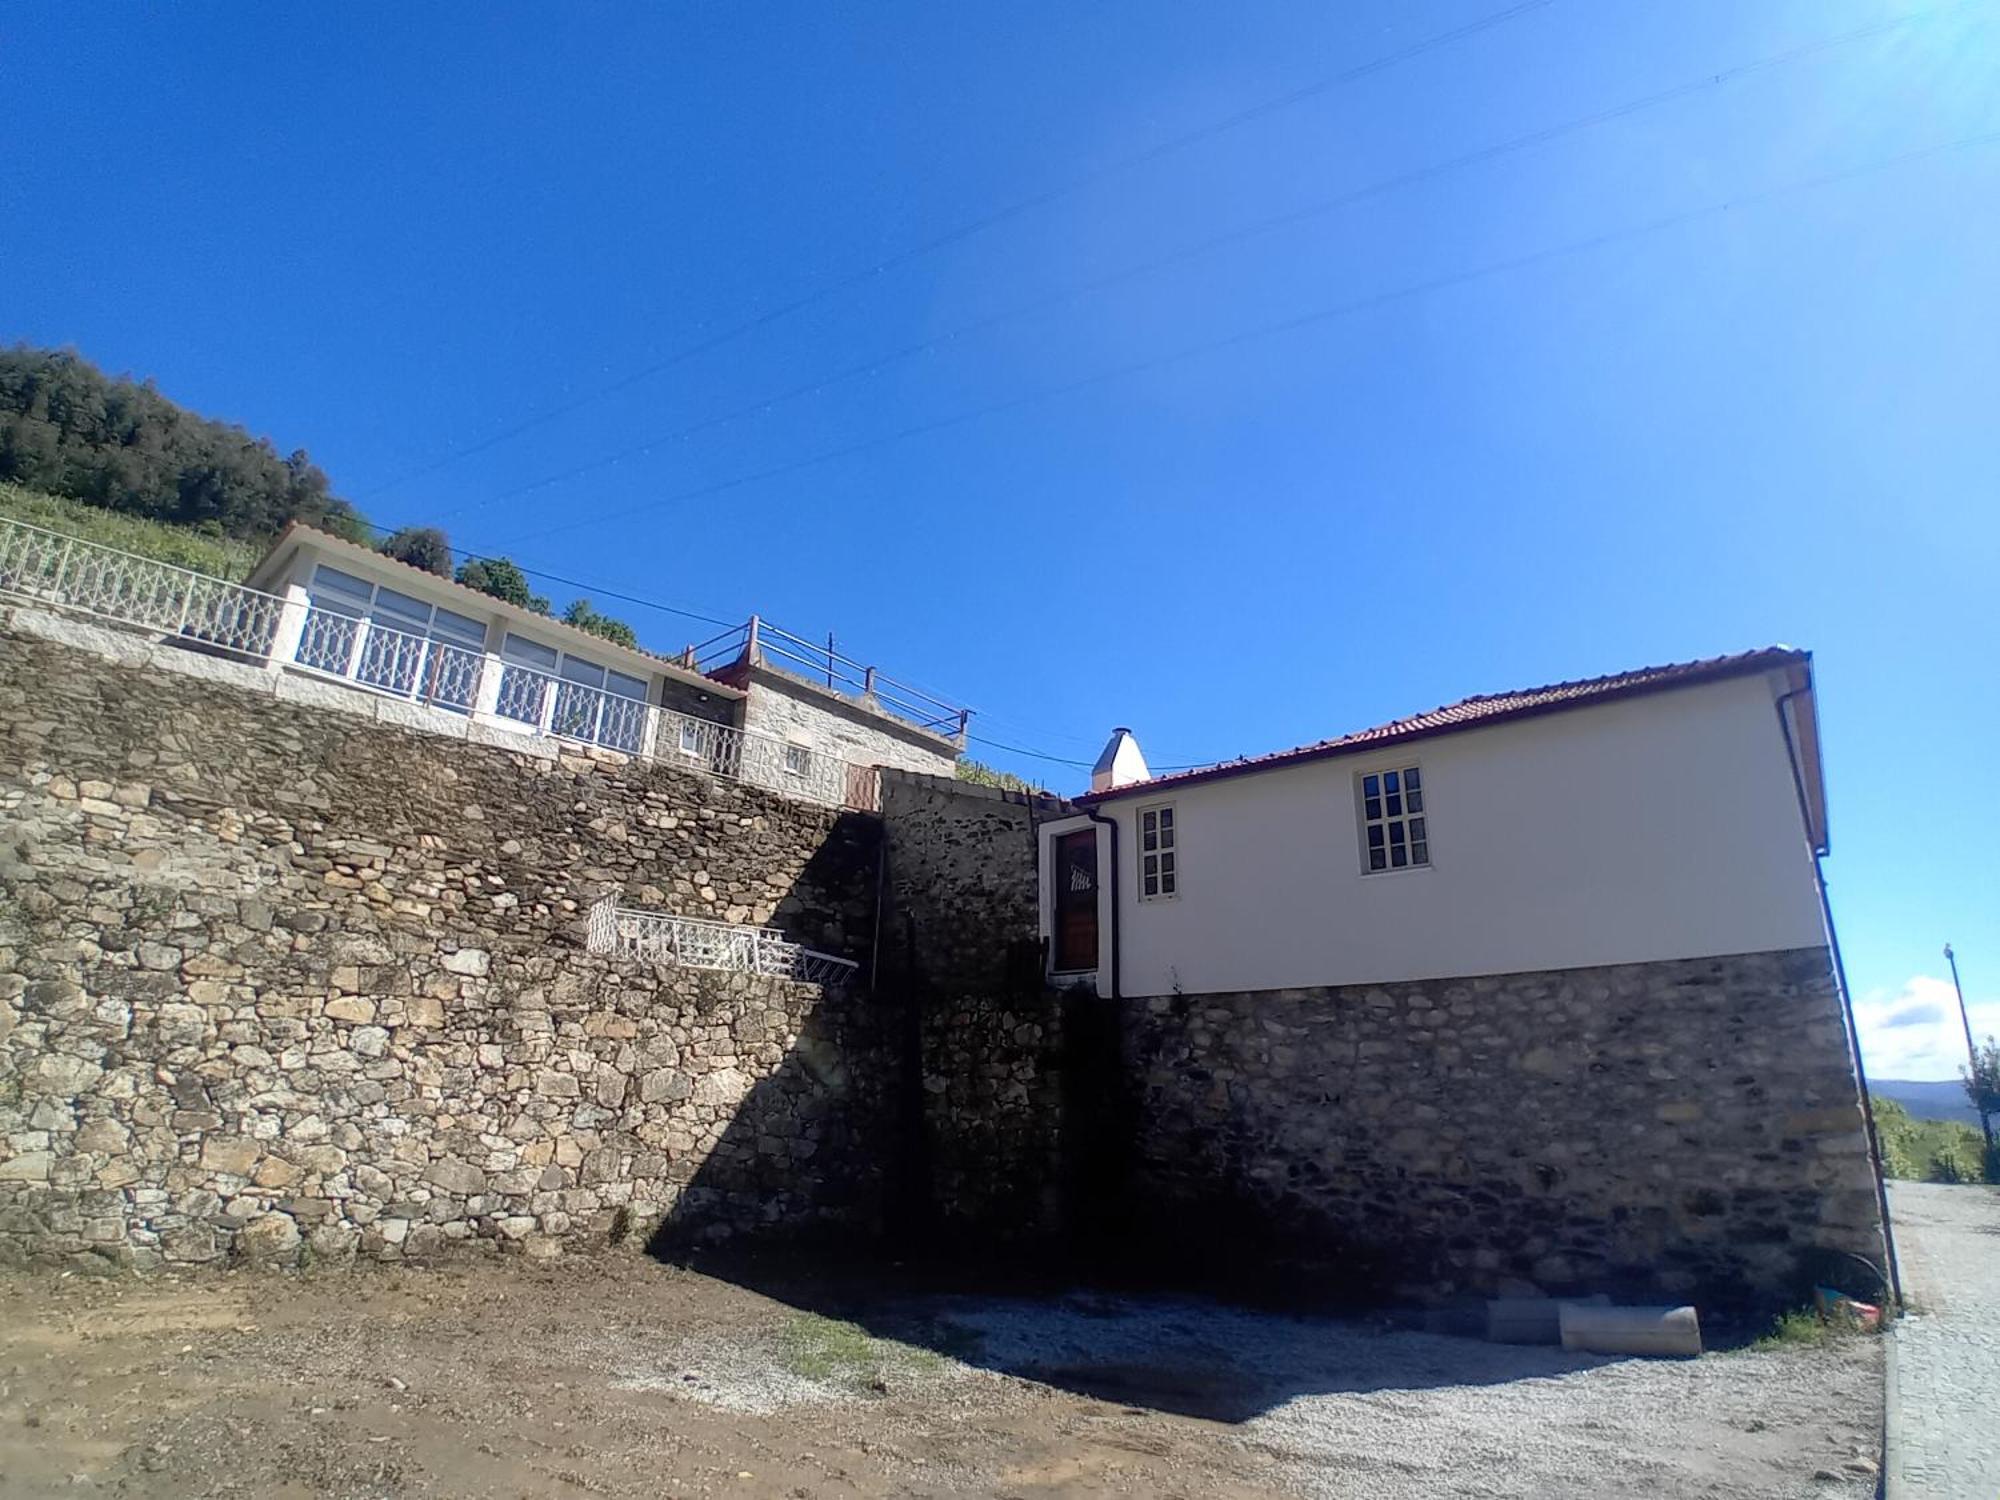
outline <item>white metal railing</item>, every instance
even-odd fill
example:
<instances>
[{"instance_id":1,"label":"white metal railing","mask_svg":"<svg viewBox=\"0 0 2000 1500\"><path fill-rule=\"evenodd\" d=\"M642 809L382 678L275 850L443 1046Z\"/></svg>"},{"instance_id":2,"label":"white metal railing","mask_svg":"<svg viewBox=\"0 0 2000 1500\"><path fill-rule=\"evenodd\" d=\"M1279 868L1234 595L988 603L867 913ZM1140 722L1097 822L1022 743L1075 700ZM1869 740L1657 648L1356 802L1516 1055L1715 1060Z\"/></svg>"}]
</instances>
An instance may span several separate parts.
<instances>
[{"instance_id":1,"label":"white metal railing","mask_svg":"<svg viewBox=\"0 0 2000 1500\"><path fill-rule=\"evenodd\" d=\"M879 811L879 773L820 749L693 717L508 661L483 651L387 627L379 621L310 604L299 590L289 599L0 516L0 594L167 634L178 643L229 653L335 679L526 734L574 741L750 784L827 806Z\"/></svg>"},{"instance_id":2,"label":"white metal railing","mask_svg":"<svg viewBox=\"0 0 2000 1500\"><path fill-rule=\"evenodd\" d=\"M247 656L267 657L278 631L286 603L284 599L188 569L142 557L7 518L0 518L0 593L164 632L189 643Z\"/></svg>"},{"instance_id":3,"label":"white metal railing","mask_svg":"<svg viewBox=\"0 0 2000 1500\"><path fill-rule=\"evenodd\" d=\"M859 970L857 962L803 947L786 939L779 930L686 917L617 906L615 897L608 896L591 906L588 921L588 951L669 963L684 967L751 973L836 987L843 984Z\"/></svg>"},{"instance_id":4,"label":"white metal railing","mask_svg":"<svg viewBox=\"0 0 2000 1500\"><path fill-rule=\"evenodd\" d=\"M682 652L682 664L707 673L740 663L771 666L815 682L822 680L829 690L858 700L916 727L947 737L963 738L972 711L838 653L831 635L823 645L783 630L754 615L747 622Z\"/></svg>"}]
</instances>

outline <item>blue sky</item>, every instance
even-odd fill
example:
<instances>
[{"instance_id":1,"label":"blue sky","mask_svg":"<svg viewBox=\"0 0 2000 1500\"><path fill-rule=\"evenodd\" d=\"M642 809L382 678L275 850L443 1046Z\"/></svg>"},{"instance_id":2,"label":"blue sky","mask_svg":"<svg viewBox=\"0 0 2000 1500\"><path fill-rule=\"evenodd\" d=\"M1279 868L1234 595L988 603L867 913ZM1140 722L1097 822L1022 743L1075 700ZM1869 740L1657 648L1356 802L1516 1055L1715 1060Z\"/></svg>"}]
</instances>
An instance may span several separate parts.
<instances>
[{"instance_id":1,"label":"blue sky","mask_svg":"<svg viewBox=\"0 0 2000 1500\"><path fill-rule=\"evenodd\" d=\"M1131 723L1156 766L1276 749L1484 691L1789 641L1816 650L1833 817L1835 909L1877 1071L1913 1077L1951 1072L1939 945L1953 939L1984 1025L2000 1031L2000 800L1984 778L1995 762L2000 356L2000 143L1912 154L2000 130L2000 7L1858 0L1356 2L1339 6L780 6L90 7L19 2L0 13L0 337L64 345L316 457L376 521L441 521L460 543L723 618L755 611L975 706L986 739L1088 761L1113 723ZM599 598L667 650L711 628ZM1083 773L982 744L975 753L1069 789ZM1342 83L1316 84L1493 17L1492 24ZM638 380L627 377L755 319L763 326ZM905 252L1034 198L1045 200L920 255ZM1358 198L1363 189L1498 147L1488 158ZM1294 213L1298 222L1197 255L1195 247ZM768 399L858 367L867 371L760 410ZM1238 335L1343 307L1281 333Z\"/></svg>"}]
</instances>

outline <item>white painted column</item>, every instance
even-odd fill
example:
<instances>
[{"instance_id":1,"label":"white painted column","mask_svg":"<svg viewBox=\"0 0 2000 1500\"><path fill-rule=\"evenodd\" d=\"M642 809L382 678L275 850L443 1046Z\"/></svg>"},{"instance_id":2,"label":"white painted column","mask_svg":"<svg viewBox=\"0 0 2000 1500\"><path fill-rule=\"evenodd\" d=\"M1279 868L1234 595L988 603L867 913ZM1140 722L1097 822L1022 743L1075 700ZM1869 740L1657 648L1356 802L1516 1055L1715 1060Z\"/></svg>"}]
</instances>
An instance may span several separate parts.
<instances>
[{"instance_id":1,"label":"white painted column","mask_svg":"<svg viewBox=\"0 0 2000 1500\"><path fill-rule=\"evenodd\" d=\"M480 672L474 696L472 714L475 721L491 723L499 718L498 709L504 665L497 653L486 651L482 656Z\"/></svg>"},{"instance_id":2,"label":"white painted column","mask_svg":"<svg viewBox=\"0 0 2000 1500\"><path fill-rule=\"evenodd\" d=\"M277 625L265 666L267 671L278 672L296 660L310 611L310 595L303 586L293 583L286 586Z\"/></svg>"}]
</instances>

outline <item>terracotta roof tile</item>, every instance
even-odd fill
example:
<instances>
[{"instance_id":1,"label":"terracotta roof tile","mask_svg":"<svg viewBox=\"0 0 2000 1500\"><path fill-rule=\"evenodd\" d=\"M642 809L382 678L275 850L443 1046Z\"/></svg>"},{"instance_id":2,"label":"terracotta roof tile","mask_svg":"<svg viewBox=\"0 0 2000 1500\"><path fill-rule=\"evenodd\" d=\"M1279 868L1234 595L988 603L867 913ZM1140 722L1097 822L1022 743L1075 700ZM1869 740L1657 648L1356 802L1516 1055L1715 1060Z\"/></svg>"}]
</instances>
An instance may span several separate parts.
<instances>
[{"instance_id":1,"label":"terracotta roof tile","mask_svg":"<svg viewBox=\"0 0 2000 1500\"><path fill-rule=\"evenodd\" d=\"M1810 664L1810 652L1780 645L1733 655L1642 668L1622 673L1472 697L1363 730L1296 748L1160 776L1102 793L1087 793L1073 800L1088 803L1255 772L1336 755L1373 745L1400 743L1662 690L1736 677L1784 666Z\"/></svg>"}]
</instances>

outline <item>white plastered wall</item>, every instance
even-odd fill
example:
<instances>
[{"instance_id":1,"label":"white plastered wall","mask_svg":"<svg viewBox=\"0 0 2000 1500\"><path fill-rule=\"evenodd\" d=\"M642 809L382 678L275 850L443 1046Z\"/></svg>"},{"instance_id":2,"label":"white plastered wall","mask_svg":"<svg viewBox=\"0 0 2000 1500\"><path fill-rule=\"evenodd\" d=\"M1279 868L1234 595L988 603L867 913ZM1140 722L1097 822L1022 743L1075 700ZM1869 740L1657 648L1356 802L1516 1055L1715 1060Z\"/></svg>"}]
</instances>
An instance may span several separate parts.
<instances>
[{"instance_id":1,"label":"white plastered wall","mask_svg":"<svg viewBox=\"0 0 2000 1500\"><path fill-rule=\"evenodd\" d=\"M1807 837L1774 704L1775 679L1753 675L1417 741L1404 746L1120 798L1099 808L1120 822L1118 883L1123 947L1121 990L1128 995L1259 990L1517 972L1806 947L1825 942ZM1432 867L1365 875L1353 782L1364 771L1420 765L1427 797ZM1177 810L1179 893L1168 901L1136 898L1134 814L1165 799Z\"/></svg>"}]
</instances>

